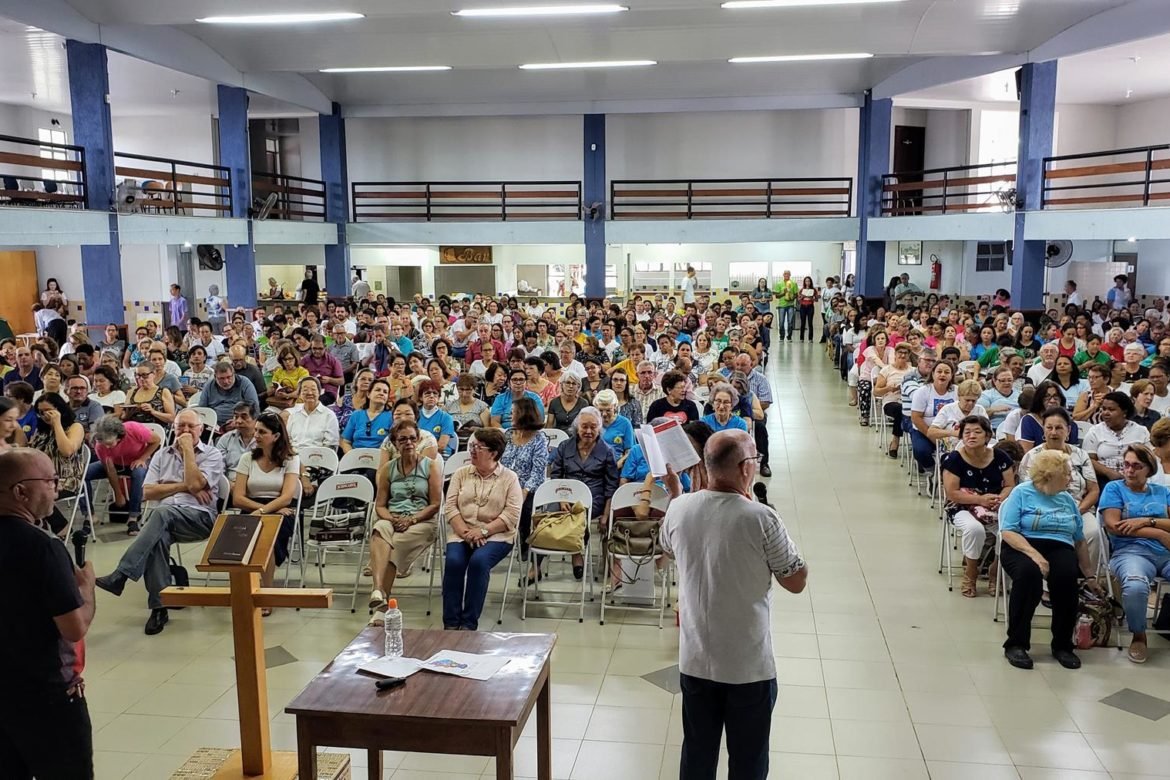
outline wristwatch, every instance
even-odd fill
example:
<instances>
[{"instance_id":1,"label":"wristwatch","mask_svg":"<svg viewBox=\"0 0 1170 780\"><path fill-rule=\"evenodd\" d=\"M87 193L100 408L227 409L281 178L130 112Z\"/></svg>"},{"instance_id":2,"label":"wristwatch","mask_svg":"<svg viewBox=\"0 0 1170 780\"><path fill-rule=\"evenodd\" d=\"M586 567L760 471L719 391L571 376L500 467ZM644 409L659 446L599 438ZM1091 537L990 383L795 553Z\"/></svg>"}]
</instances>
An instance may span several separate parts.
<instances>
[{"instance_id":1,"label":"wristwatch","mask_svg":"<svg viewBox=\"0 0 1170 780\"><path fill-rule=\"evenodd\" d=\"M1151 517L1147 519L1149 520L1148 526L1152 528L1156 526L1157 522L1155 518Z\"/></svg>"},{"instance_id":2,"label":"wristwatch","mask_svg":"<svg viewBox=\"0 0 1170 780\"><path fill-rule=\"evenodd\" d=\"M482 526L479 528L482 537L486 538L490 535L487 528Z\"/></svg>"}]
</instances>

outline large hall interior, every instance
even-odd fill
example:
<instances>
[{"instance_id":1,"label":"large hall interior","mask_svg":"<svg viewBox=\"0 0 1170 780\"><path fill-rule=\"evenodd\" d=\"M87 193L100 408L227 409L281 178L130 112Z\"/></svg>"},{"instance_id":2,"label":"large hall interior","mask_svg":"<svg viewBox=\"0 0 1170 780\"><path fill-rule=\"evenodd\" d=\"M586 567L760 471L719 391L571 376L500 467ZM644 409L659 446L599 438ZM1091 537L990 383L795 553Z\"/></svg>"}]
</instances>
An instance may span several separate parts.
<instances>
[{"instance_id":1,"label":"large hall interior","mask_svg":"<svg viewBox=\"0 0 1170 780\"><path fill-rule=\"evenodd\" d=\"M0 655L15 692L0 708L0 780L301 778L645 780L675 778L1134 780L1170 776L1170 312L1170 3L1157 0L319 0L0 0L0 517ZM400 655L412 665L397 688L379 691L366 665Z\"/></svg>"}]
</instances>

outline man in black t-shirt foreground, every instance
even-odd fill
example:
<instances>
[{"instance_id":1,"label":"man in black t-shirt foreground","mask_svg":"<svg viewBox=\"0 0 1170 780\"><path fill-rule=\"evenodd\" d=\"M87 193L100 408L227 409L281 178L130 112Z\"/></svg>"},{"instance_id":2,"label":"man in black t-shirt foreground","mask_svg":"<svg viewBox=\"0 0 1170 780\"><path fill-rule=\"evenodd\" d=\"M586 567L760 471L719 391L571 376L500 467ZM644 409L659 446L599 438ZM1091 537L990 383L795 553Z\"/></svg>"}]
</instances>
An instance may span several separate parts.
<instances>
[{"instance_id":1,"label":"man in black t-shirt foreground","mask_svg":"<svg viewBox=\"0 0 1170 780\"><path fill-rule=\"evenodd\" d=\"M49 457L34 449L16 449L0 454L0 594L0 667L7 671L0 701L0 776L8 780L91 780L93 776L92 731L81 675L84 663L84 638L94 617L94 571L90 561L80 570L74 567L63 544L37 526L53 511L58 481Z\"/></svg>"}]
</instances>

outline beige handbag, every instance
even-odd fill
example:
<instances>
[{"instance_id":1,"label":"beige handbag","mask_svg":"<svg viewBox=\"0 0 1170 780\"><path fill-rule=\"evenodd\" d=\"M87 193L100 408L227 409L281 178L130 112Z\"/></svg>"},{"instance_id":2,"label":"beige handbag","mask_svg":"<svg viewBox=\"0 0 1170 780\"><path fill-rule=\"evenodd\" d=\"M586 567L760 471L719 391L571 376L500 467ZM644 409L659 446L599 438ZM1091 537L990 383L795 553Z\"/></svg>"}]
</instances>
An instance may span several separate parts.
<instances>
[{"instance_id":1,"label":"beige handbag","mask_svg":"<svg viewBox=\"0 0 1170 780\"><path fill-rule=\"evenodd\" d=\"M586 510L582 503L577 502L567 511L558 511L533 513L533 529L528 539L529 546L540 549L568 552L579 552L584 548L586 527Z\"/></svg>"}]
</instances>

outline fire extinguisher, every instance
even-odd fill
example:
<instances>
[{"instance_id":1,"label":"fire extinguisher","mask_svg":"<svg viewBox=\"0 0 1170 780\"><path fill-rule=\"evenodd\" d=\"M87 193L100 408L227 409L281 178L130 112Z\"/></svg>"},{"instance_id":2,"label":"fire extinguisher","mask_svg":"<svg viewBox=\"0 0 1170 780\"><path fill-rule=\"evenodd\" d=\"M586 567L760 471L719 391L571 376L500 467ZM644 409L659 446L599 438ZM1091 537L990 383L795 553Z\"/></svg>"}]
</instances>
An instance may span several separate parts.
<instances>
[{"instance_id":1,"label":"fire extinguisher","mask_svg":"<svg viewBox=\"0 0 1170 780\"><path fill-rule=\"evenodd\" d=\"M931 261L930 289L939 291L941 283L941 273L942 267L940 259L937 255L931 254Z\"/></svg>"}]
</instances>

